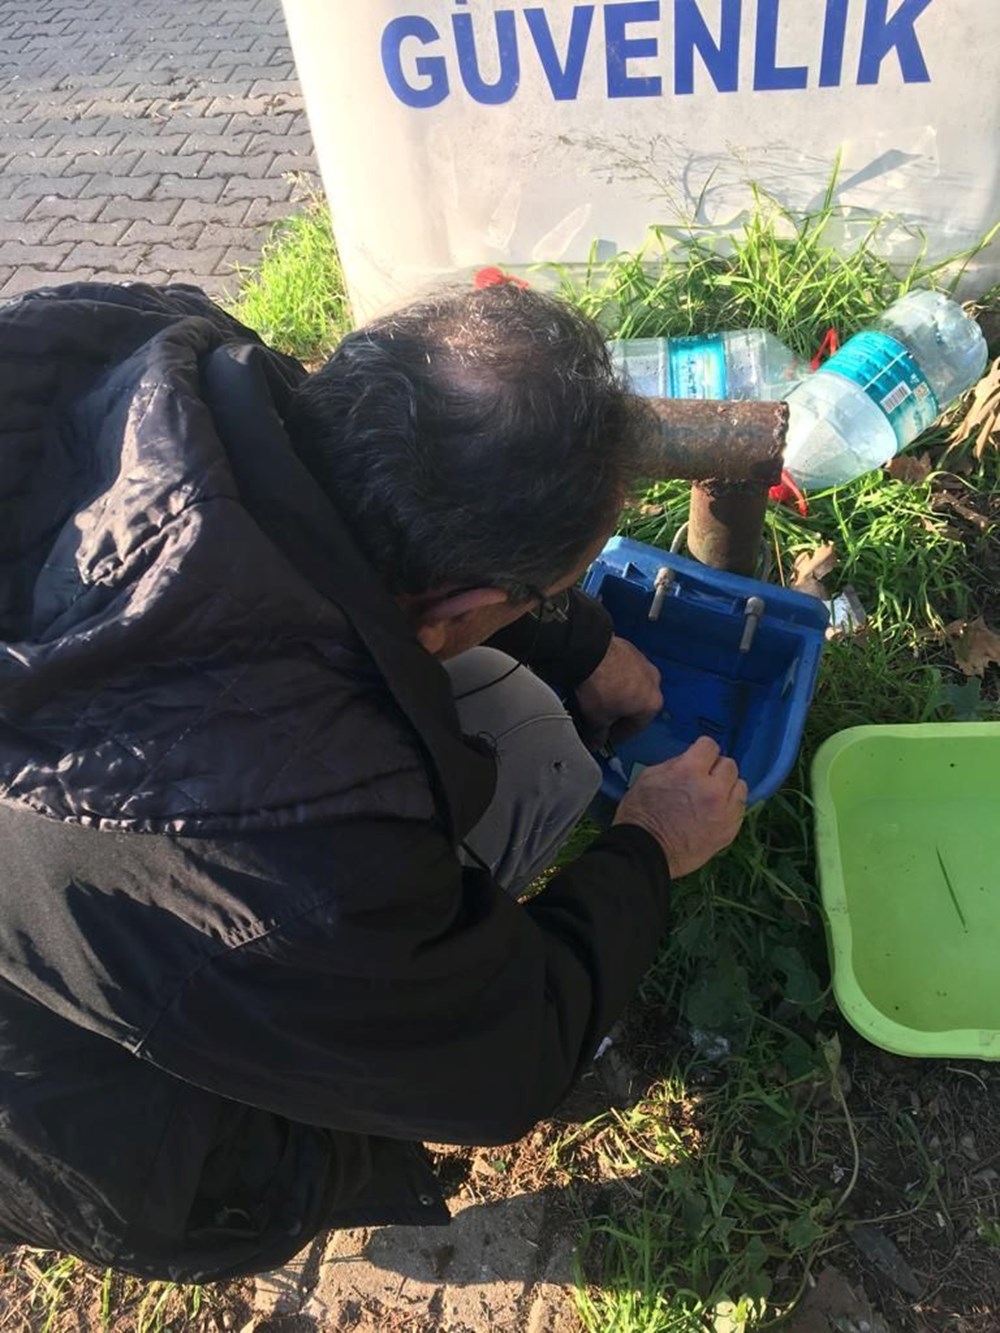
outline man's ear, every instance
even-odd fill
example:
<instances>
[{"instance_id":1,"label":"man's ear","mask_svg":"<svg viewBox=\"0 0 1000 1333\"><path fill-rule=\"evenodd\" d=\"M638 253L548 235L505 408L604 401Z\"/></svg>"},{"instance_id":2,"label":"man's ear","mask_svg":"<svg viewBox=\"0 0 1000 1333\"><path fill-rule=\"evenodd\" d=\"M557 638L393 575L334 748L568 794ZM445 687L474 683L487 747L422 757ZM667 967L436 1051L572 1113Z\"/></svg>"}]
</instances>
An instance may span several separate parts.
<instances>
[{"instance_id":1,"label":"man's ear","mask_svg":"<svg viewBox=\"0 0 1000 1333\"><path fill-rule=\"evenodd\" d=\"M504 590L491 587L481 587L452 593L446 592L425 594L399 599L414 620L418 640L429 653L436 655L444 648L452 625L469 615L488 606L503 604L508 601L508 595Z\"/></svg>"}]
</instances>

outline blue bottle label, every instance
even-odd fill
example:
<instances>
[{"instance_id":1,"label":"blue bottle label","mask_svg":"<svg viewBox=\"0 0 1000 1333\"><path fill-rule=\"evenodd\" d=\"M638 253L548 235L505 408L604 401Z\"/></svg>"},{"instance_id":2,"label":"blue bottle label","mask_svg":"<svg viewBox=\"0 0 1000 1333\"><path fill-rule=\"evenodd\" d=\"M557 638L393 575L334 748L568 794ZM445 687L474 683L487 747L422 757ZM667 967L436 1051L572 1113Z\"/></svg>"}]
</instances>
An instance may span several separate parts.
<instances>
[{"instance_id":1,"label":"blue bottle label","mask_svg":"<svg viewBox=\"0 0 1000 1333\"><path fill-rule=\"evenodd\" d=\"M904 448L935 421L940 411L935 394L907 347L898 340L883 332L871 330L856 335L822 365L817 373L834 373L860 386L884 414L893 428L899 449Z\"/></svg>"},{"instance_id":2,"label":"blue bottle label","mask_svg":"<svg viewBox=\"0 0 1000 1333\"><path fill-rule=\"evenodd\" d=\"M685 337L669 338L668 345L669 380L670 398L723 399L727 398L727 377L724 342L721 334L707 337Z\"/></svg>"}]
</instances>

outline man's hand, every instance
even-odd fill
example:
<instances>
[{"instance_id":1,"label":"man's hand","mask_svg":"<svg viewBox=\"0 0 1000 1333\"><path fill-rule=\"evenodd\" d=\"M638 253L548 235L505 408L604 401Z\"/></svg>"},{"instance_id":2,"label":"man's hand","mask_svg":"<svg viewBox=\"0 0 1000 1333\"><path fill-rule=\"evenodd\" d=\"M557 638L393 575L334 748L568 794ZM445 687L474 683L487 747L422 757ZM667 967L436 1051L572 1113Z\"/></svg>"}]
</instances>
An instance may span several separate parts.
<instances>
[{"instance_id":1,"label":"man's hand","mask_svg":"<svg viewBox=\"0 0 1000 1333\"><path fill-rule=\"evenodd\" d=\"M635 824L647 830L660 844L674 880L698 869L734 841L743 820L748 789L732 759L722 757L717 742L702 736L682 755L644 770L618 806L613 824Z\"/></svg>"},{"instance_id":2,"label":"man's hand","mask_svg":"<svg viewBox=\"0 0 1000 1333\"><path fill-rule=\"evenodd\" d=\"M663 708L659 670L627 640L614 636L611 640L605 656L591 675L578 686L575 693L577 708L584 725L584 739L595 748L602 746L608 739L619 740L642 730Z\"/></svg>"}]
</instances>

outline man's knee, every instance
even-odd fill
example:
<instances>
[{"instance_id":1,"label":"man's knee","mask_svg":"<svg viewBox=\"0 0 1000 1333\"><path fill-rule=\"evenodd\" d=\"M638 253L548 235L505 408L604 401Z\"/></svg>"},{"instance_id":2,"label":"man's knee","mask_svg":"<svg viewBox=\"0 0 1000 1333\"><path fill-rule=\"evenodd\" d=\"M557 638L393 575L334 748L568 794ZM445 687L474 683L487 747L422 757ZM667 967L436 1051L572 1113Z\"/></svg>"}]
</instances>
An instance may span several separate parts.
<instances>
[{"instance_id":1,"label":"man's knee","mask_svg":"<svg viewBox=\"0 0 1000 1333\"><path fill-rule=\"evenodd\" d=\"M518 755L530 768L560 772L566 770L578 775L586 785L599 780L601 770L581 740L561 698L547 684L505 653L482 646L446 663L463 732L488 738L497 754Z\"/></svg>"},{"instance_id":2,"label":"man's knee","mask_svg":"<svg viewBox=\"0 0 1000 1333\"><path fill-rule=\"evenodd\" d=\"M554 691L527 669L497 650L479 647L447 664L463 731L486 738L493 748L498 768L497 788L489 810L469 838L469 846L490 865L500 882L515 892L553 859L564 839L595 796L601 777L599 765L580 740L568 712Z\"/></svg>"}]
</instances>

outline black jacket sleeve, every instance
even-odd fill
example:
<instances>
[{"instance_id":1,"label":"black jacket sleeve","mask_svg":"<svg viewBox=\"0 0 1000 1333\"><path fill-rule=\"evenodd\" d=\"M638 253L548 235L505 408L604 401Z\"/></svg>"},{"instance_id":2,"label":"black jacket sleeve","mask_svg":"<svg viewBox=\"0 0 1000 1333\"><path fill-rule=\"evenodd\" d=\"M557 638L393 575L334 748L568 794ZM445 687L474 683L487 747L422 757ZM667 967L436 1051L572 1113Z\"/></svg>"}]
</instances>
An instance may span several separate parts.
<instances>
[{"instance_id":1,"label":"black jacket sleeve","mask_svg":"<svg viewBox=\"0 0 1000 1333\"><path fill-rule=\"evenodd\" d=\"M507 653L530 667L558 692L569 693L590 675L606 654L613 632L610 618L600 602L577 589L572 589L560 595L539 612L530 612L489 639L489 645Z\"/></svg>"},{"instance_id":2,"label":"black jacket sleeve","mask_svg":"<svg viewBox=\"0 0 1000 1333\"><path fill-rule=\"evenodd\" d=\"M364 845L368 870L348 898L327 891L294 919L206 962L169 1000L138 1052L168 1072L233 1100L272 1111L296 1121L405 1139L477 1144L511 1142L555 1108L620 1013L654 956L667 922L669 880L664 857L654 840L640 828L619 826L604 834L535 899L521 907L502 892L484 871L460 867L446 839L425 827L388 822L349 829L330 849L330 877Z\"/></svg>"}]
</instances>

